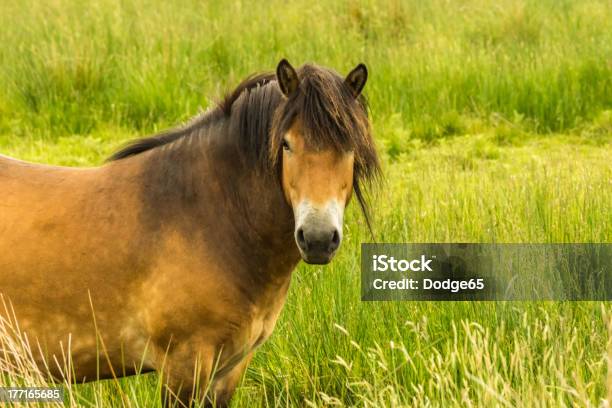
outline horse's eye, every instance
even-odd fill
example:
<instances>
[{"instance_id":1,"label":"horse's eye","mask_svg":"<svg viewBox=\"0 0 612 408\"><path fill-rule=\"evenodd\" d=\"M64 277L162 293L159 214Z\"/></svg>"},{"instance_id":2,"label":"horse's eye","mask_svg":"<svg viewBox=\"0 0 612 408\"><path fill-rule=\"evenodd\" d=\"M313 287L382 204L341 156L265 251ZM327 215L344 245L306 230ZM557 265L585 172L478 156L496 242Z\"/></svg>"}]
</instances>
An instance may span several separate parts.
<instances>
[{"instance_id":1,"label":"horse's eye","mask_svg":"<svg viewBox=\"0 0 612 408\"><path fill-rule=\"evenodd\" d=\"M282 144L282 148L287 151L291 150L290 149L290 147L287 141L288 140L283 139Z\"/></svg>"}]
</instances>

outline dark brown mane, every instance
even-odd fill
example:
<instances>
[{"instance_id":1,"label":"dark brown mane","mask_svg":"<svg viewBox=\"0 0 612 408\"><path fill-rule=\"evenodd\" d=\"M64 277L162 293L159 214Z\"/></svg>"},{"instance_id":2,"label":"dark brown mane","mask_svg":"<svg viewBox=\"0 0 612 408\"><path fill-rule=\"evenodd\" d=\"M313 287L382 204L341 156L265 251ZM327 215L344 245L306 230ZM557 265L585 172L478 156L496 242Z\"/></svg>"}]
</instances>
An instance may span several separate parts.
<instances>
[{"instance_id":1,"label":"dark brown mane","mask_svg":"<svg viewBox=\"0 0 612 408\"><path fill-rule=\"evenodd\" d=\"M211 115L210 113L206 113L196 117L191 121L185 125L179 127L164 131L153 136L138 139L128 143L126 146L116 152L107 159L107 162L124 159L155 148L158 147L169 144L181 138L190 134L202 126L204 122L209 121Z\"/></svg>"},{"instance_id":2,"label":"dark brown mane","mask_svg":"<svg viewBox=\"0 0 612 408\"><path fill-rule=\"evenodd\" d=\"M217 119L224 117L231 117L232 108L239 98L245 93L250 95L252 91L257 91L261 87L273 81L275 77L273 73L263 73L250 76L239 84L233 91L229 93L219 102L215 108L196 117L185 125L164 131L152 136L134 140L108 158L107 161L114 161L126 158L173 142L198 130ZM257 105L267 99L258 91L259 97L255 100L249 99L250 106L241 110L236 115L238 122L242 123L241 130L245 131L244 135L253 134L251 126L258 121L246 117L246 113L270 115L270 112L252 109ZM257 138L246 146L251 151L261 145L262 139ZM271 108L277 107L279 100L275 100L274 106L267 106ZM256 132L258 137L261 132ZM260 122L265 119L261 117Z\"/></svg>"},{"instance_id":3,"label":"dark brown mane","mask_svg":"<svg viewBox=\"0 0 612 408\"><path fill-rule=\"evenodd\" d=\"M342 151L355 151L354 191L369 224L368 211L361 187L362 183L376 178L380 170L369 122L367 104L363 96L355 98L341 76L332 70L307 63L298 70L300 81L299 90L289 98L283 97L273 73L264 73L252 76L243 81L212 110L197 117L187 125L133 142L110 157L109 161L120 160L173 142L187 135L192 135L197 132L199 137L211 137L205 129L210 124L222 120L226 121L226 134L220 136L236 142L247 159L251 160L256 167L273 171L279 168L283 135L299 117L304 129L303 136L312 148L332 148Z\"/></svg>"},{"instance_id":4,"label":"dark brown mane","mask_svg":"<svg viewBox=\"0 0 612 408\"><path fill-rule=\"evenodd\" d=\"M254 74L244 80L231 92L226 95L218 105L219 109L223 111L226 116L230 116L233 103L241 96L244 91L250 91L254 88L265 85L276 79L273 73L268 72L266 73Z\"/></svg>"}]
</instances>

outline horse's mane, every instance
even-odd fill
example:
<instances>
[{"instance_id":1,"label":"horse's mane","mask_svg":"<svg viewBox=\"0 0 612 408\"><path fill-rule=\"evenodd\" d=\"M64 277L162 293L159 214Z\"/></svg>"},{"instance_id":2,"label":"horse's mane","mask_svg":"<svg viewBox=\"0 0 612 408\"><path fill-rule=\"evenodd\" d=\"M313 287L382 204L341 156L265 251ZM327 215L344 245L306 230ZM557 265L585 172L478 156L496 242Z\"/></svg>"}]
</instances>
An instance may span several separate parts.
<instances>
[{"instance_id":1,"label":"horse's mane","mask_svg":"<svg viewBox=\"0 0 612 408\"><path fill-rule=\"evenodd\" d=\"M267 84L274 79L274 74L270 73L264 73L262 74L252 75L243 81L231 92L227 94L217 105L215 109L207 111L195 117L185 124L159 133L154 135L132 141L109 157L106 161L114 161L126 158L173 142L196 131L205 125L223 116L229 117L234 103L241 95L245 91L249 92L254 88Z\"/></svg>"}]
</instances>

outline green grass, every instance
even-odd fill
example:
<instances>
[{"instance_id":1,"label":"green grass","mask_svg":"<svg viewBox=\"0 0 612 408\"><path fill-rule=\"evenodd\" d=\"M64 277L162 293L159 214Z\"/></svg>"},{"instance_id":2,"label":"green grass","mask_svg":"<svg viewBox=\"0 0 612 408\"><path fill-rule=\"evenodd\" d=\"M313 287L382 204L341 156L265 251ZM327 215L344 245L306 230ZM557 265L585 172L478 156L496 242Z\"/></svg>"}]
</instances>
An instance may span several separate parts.
<instances>
[{"instance_id":1,"label":"green grass","mask_svg":"<svg viewBox=\"0 0 612 408\"><path fill-rule=\"evenodd\" d=\"M0 153L32 161L68 165L97 165L124 141L176 123L211 105L223 92L252 71L273 69L280 58L287 57L296 65L311 60L346 72L361 60L369 65L371 76L366 91L370 100L374 129L384 165L385 182L373 195L376 239L385 242L610 242L612 238L612 43L612 3L605 1L544 1L319 2L306 8L295 2L236 3L225 5L193 1L161 2L96 0L87 5L65 0L27 2L0 4ZM360 302L359 244L370 239L355 206L348 211L343 249L329 267L299 266L284 311L271 340L259 350L235 398L234 406L413 406L599 406L608 396L606 388L609 305L592 302L444 302ZM156 404L160 386L156 375L76 386L71 394L83 406L117 406L123 393L131 406L148 407Z\"/></svg>"}]
</instances>

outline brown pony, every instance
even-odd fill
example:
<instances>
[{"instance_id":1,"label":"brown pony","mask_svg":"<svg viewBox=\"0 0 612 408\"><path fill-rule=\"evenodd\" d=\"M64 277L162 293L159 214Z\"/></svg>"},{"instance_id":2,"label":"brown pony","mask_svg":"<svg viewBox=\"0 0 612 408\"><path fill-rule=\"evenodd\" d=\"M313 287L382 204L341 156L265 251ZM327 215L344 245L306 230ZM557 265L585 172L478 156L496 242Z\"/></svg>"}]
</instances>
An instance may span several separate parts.
<instances>
[{"instance_id":1,"label":"brown pony","mask_svg":"<svg viewBox=\"0 0 612 408\"><path fill-rule=\"evenodd\" d=\"M206 404L227 405L255 349L270 336L284 303L292 272L301 258L308 263L325 264L333 258L342 240L343 211L353 192L368 218L361 185L378 174L379 167L362 92L367 78L366 66L360 64L344 78L328 69L308 64L296 71L285 59L280 62L275 74L258 75L245 80L214 109L203 114L184 127L136 141L115 154L104 166L84 169L46 166L0 157L0 293L11 302L22 331L37 345L39 366L63 354L62 347L70 343L75 381L87 381L156 370L161 372L168 390L166 402L180 401L187 405L206 396ZM61 372L49 363L51 375L60 376Z\"/></svg>"}]
</instances>

